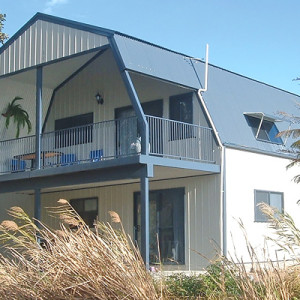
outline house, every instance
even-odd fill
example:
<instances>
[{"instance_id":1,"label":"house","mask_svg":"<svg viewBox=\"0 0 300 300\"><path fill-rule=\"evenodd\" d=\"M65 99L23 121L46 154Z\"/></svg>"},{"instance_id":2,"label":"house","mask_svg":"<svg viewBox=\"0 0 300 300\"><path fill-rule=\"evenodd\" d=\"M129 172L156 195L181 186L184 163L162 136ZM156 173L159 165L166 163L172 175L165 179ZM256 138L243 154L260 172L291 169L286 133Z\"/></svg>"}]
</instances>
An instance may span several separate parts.
<instances>
[{"instance_id":1,"label":"house","mask_svg":"<svg viewBox=\"0 0 300 300\"><path fill-rule=\"evenodd\" d=\"M291 124L276 115L277 110L297 114L295 102L299 101L299 96L212 65L208 65L208 89L205 88L205 63L201 61L118 32L38 13L0 48L0 111L16 96L22 97L22 106L29 114L34 129L29 135L25 128L21 131L20 138L16 139L14 127L5 128L5 118L0 118L0 208L0 220L7 218L6 209L17 204L31 215L55 228L59 223L46 213L46 207L55 206L58 199L67 198L88 224L92 224L97 215L100 221L109 221L108 210L116 211L120 216L126 231L139 243L146 265L157 262L157 233L160 246L160 254L165 270L197 271L207 265L207 259L214 257L216 245L226 255L232 251L231 234L235 238L241 255L247 255L240 242L241 234L235 219L242 218L252 240L259 245L264 233L268 232L268 223L255 204L265 202L297 215L298 186L291 181L296 170L285 171L290 158L284 151L291 143L275 136Z\"/></svg>"}]
</instances>

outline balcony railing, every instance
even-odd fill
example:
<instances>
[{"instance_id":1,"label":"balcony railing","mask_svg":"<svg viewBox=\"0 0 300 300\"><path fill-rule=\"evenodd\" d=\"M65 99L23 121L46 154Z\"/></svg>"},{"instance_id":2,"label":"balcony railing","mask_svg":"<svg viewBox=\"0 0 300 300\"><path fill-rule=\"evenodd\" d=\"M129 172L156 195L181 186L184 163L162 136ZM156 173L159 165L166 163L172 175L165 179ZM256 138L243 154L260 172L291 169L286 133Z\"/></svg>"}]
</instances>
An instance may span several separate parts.
<instances>
[{"instance_id":1,"label":"balcony railing","mask_svg":"<svg viewBox=\"0 0 300 300\"><path fill-rule=\"evenodd\" d=\"M141 150L141 139L139 135L138 123L136 117L120 119L100 122L85 126L76 127L42 134L41 155L41 168L46 168L92 162L130 156L140 154ZM149 154L161 157L214 163L213 140L212 130L208 128L151 116L146 116L149 126ZM36 136L29 136L23 138L8 140L0 142L0 173L20 172L36 168L35 163L35 148Z\"/></svg>"},{"instance_id":2,"label":"balcony railing","mask_svg":"<svg viewBox=\"0 0 300 300\"><path fill-rule=\"evenodd\" d=\"M187 160L202 161L212 163L214 162L213 139L212 129L196 125L150 116L146 116L149 126L149 132L150 154L154 155Z\"/></svg>"}]
</instances>

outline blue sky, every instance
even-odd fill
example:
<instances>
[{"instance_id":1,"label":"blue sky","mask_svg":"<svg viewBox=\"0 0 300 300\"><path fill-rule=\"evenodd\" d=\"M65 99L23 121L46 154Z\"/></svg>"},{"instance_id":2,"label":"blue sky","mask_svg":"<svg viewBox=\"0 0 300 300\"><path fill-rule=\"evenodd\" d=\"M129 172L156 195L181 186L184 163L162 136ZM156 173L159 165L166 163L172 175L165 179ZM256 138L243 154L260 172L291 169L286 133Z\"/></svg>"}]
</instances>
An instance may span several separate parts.
<instances>
[{"instance_id":1,"label":"blue sky","mask_svg":"<svg viewBox=\"0 0 300 300\"><path fill-rule=\"evenodd\" d=\"M295 93L300 94L300 81L293 81L293 78L300 77L300 41L299 34L300 0L154 0L56 0L0 0L0 12L7 15L4 31L11 36L37 12L41 12L90 24L119 31L198 58L205 58L205 46L207 42L210 47L210 63Z\"/></svg>"}]
</instances>

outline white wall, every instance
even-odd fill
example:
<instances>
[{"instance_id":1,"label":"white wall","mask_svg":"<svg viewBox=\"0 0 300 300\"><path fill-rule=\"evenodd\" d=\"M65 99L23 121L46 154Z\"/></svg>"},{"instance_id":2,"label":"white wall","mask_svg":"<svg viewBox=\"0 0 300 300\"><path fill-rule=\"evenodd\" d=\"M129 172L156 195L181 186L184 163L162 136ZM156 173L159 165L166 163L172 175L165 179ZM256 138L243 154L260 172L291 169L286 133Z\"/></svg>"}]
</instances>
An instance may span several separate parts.
<instances>
[{"instance_id":1,"label":"white wall","mask_svg":"<svg viewBox=\"0 0 300 300\"><path fill-rule=\"evenodd\" d=\"M250 243L256 248L259 255L264 245L264 236L268 235L272 235L267 223L258 222L254 222L254 190L263 190L284 193L284 207L286 211L293 216L296 223L300 229L300 221L299 217L300 209L296 202L300 199L299 190L299 186L292 181L293 177L300 171L297 167L287 170L285 169L290 160L281 158L232 149L226 149L226 191L227 213L227 233L228 249L230 254L234 256L233 242L236 247L238 258L243 257L245 261L250 261L245 246L244 237L237 221L241 219L245 227ZM273 255L276 247L270 244L269 253ZM262 254L259 258L263 259Z\"/></svg>"}]
</instances>

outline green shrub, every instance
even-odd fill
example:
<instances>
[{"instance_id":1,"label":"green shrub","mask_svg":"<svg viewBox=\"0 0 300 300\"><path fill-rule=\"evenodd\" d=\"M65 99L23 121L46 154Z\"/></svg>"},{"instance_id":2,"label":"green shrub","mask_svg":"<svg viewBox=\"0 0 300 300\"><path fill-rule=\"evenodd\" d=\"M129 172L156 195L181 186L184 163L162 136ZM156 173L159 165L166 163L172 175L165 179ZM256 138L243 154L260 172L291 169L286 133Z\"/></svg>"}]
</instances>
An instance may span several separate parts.
<instances>
[{"instance_id":1,"label":"green shrub","mask_svg":"<svg viewBox=\"0 0 300 300\"><path fill-rule=\"evenodd\" d=\"M193 275L189 276L184 274L185 273L178 273L180 274L175 274L167 277L165 281L165 283L167 291L167 295L173 299L173 297L177 299L181 298L194 299L195 299L200 296L204 298L205 294L203 286L202 276L200 275Z\"/></svg>"},{"instance_id":2,"label":"green shrub","mask_svg":"<svg viewBox=\"0 0 300 300\"><path fill-rule=\"evenodd\" d=\"M239 296L241 292L239 287L237 283L237 279L236 272L234 264L232 264L224 258L216 261L206 268L207 273L202 276L203 284L205 288L205 293L207 297L213 296L220 297L223 295L226 295L230 297L234 297Z\"/></svg>"},{"instance_id":3,"label":"green shrub","mask_svg":"<svg viewBox=\"0 0 300 300\"><path fill-rule=\"evenodd\" d=\"M181 273L169 276L165 280L165 284L167 293L173 300L173 297L177 299L182 298L192 299L207 298L217 298L232 297L234 298L240 296L241 292L237 283L237 279L234 274L234 265L226 264L220 260L218 260L210 265L207 269L205 273L197 275L188 275Z\"/></svg>"}]
</instances>

